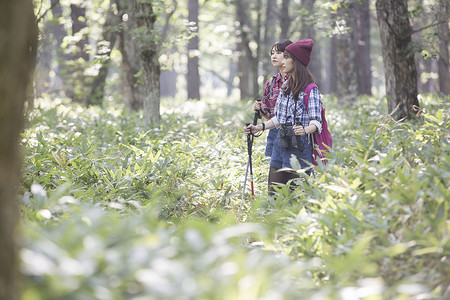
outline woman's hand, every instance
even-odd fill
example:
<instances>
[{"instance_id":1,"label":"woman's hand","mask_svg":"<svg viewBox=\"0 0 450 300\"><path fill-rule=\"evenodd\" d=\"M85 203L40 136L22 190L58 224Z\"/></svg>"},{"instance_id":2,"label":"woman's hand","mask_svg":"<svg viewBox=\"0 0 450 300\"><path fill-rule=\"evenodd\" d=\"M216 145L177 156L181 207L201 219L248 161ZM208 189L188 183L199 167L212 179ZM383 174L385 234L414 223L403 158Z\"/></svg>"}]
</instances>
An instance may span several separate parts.
<instances>
[{"instance_id":1,"label":"woman's hand","mask_svg":"<svg viewBox=\"0 0 450 300\"><path fill-rule=\"evenodd\" d=\"M306 129L301 125L294 125L293 128L295 135L301 135L299 136L307 134L306 131Z\"/></svg>"},{"instance_id":2,"label":"woman's hand","mask_svg":"<svg viewBox=\"0 0 450 300\"><path fill-rule=\"evenodd\" d=\"M262 109L262 105L261 101L255 101L254 105L253 107L254 111L260 111Z\"/></svg>"},{"instance_id":3,"label":"woman's hand","mask_svg":"<svg viewBox=\"0 0 450 300\"><path fill-rule=\"evenodd\" d=\"M256 126L254 125L247 125L249 126L244 127L244 132L246 135L253 134L254 134L258 132L263 129L258 128L261 126L257 125Z\"/></svg>"},{"instance_id":4,"label":"woman's hand","mask_svg":"<svg viewBox=\"0 0 450 300\"><path fill-rule=\"evenodd\" d=\"M253 107L254 111L260 111L261 115L267 120L271 119L270 118L270 114L269 111L265 111L263 108L262 102L260 101L255 101L254 105Z\"/></svg>"},{"instance_id":5,"label":"woman's hand","mask_svg":"<svg viewBox=\"0 0 450 300\"><path fill-rule=\"evenodd\" d=\"M317 128L316 126L311 124L312 125L306 126L308 127L304 127L301 125L294 125L293 128L295 135L302 135L311 134L315 132L316 132Z\"/></svg>"}]
</instances>

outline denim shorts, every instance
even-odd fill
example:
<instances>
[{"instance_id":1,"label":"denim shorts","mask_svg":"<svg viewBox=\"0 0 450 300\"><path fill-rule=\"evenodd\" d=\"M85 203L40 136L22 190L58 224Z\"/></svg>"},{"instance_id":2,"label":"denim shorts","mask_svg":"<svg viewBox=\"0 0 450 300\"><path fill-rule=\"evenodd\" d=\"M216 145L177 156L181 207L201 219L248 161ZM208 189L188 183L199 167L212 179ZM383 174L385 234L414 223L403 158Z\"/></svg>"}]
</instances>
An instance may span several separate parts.
<instances>
[{"instance_id":1,"label":"denim shorts","mask_svg":"<svg viewBox=\"0 0 450 300\"><path fill-rule=\"evenodd\" d=\"M291 156L294 155L299 161L301 165L302 169L307 169L311 168L312 164L312 149L313 149L311 140L310 135L306 135L300 136L300 141L303 146L303 150L300 155L300 153L298 149L292 146L284 149L280 149L280 141L278 134L273 145L272 155L271 157L270 166L277 169L286 168L292 168L290 161Z\"/></svg>"},{"instance_id":2,"label":"denim shorts","mask_svg":"<svg viewBox=\"0 0 450 300\"><path fill-rule=\"evenodd\" d=\"M278 131L280 131L276 128L272 128L274 129L270 129L268 134L267 137L267 142L265 152L265 156L267 157L271 157L272 155L273 147L274 143L278 136Z\"/></svg>"}]
</instances>

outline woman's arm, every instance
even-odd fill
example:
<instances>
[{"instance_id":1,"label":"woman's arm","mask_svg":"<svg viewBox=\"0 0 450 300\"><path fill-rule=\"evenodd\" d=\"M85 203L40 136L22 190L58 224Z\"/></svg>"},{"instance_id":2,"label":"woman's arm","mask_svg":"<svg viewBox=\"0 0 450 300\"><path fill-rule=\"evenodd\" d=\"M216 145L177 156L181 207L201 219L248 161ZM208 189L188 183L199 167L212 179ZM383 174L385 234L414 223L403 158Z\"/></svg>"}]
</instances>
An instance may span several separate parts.
<instances>
[{"instance_id":1,"label":"woman's arm","mask_svg":"<svg viewBox=\"0 0 450 300\"><path fill-rule=\"evenodd\" d=\"M254 134L260 131L267 130L271 129L276 127L274 121L272 120L277 118L276 117L272 118L272 119L260 124L256 125L249 125L243 128L246 135L250 134L250 133Z\"/></svg>"},{"instance_id":2,"label":"woman's arm","mask_svg":"<svg viewBox=\"0 0 450 300\"><path fill-rule=\"evenodd\" d=\"M322 108L319 90L317 88L313 88L310 93L309 97L308 106L307 110L309 115L310 120L310 124L306 127L300 126L294 126L294 131L296 135L301 135L310 134L315 132L320 133L322 128L322 123L321 112Z\"/></svg>"},{"instance_id":3,"label":"woman's arm","mask_svg":"<svg viewBox=\"0 0 450 300\"><path fill-rule=\"evenodd\" d=\"M311 124L306 127L304 127L300 125L294 125L293 128L295 135L303 135L312 133L316 132L318 128L313 124Z\"/></svg>"}]
</instances>

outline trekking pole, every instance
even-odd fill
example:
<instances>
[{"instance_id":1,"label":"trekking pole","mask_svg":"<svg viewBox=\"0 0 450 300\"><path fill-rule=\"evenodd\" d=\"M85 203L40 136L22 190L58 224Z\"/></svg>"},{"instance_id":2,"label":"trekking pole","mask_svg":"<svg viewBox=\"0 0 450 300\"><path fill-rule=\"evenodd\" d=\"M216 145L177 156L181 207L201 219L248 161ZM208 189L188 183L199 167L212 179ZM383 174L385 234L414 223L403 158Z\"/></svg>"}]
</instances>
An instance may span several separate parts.
<instances>
[{"instance_id":1,"label":"trekking pole","mask_svg":"<svg viewBox=\"0 0 450 300\"><path fill-rule=\"evenodd\" d=\"M246 185L248 173L249 168L250 169L250 173L251 189L252 197L254 200L254 187L253 178L252 161L251 157L252 153L252 148L254 136L253 133L251 133L247 135L247 143L248 155L248 159L245 176L243 189L242 192L242 201L244 200L244 196ZM253 123L253 125L256 125L257 123L258 118L262 118L261 117L259 109L258 111L255 111ZM250 125L250 123L246 123L246 127ZM259 102L262 100L258 99L257 101ZM241 205L242 207L242 202Z\"/></svg>"},{"instance_id":2,"label":"trekking pole","mask_svg":"<svg viewBox=\"0 0 450 300\"><path fill-rule=\"evenodd\" d=\"M248 157L248 161L247 163L245 175L243 188L242 193L242 198L241 207L244 200L244 197L246 186L247 181L248 173L251 163L251 156L250 141L253 135L251 133L247 135L247 141ZM250 125L250 123L246 123L246 127ZM253 181L252 183L252 190L253 188ZM252 171L251 172L252 174Z\"/></svg>"}]
</instances>

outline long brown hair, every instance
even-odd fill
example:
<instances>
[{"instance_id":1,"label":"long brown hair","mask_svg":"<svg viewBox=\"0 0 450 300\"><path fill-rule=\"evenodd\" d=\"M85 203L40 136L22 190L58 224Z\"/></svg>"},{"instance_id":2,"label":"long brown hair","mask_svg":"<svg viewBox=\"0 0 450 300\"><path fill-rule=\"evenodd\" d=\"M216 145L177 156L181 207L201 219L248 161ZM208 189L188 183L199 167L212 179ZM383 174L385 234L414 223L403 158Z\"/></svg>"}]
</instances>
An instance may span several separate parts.
<instances>
[{"instance_id":1,"label":"long brown hair","mask_svg":"<svg viewBox=\"0 0 450 300\"><path fill-rule=\"evenodd\" d=\"M292 90L294 101L297 101L300 93L305 89L307 85L315 82L314 77L308 68L301 62L297 59L290 53L288 51L284 51L284 58L292 58L294 62L294 69L284 86L282 88L283 94L288 95Z\"/></svg>"}]
</instances>

